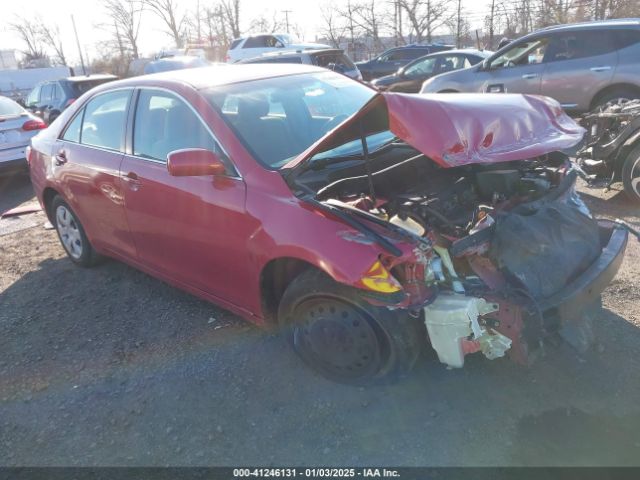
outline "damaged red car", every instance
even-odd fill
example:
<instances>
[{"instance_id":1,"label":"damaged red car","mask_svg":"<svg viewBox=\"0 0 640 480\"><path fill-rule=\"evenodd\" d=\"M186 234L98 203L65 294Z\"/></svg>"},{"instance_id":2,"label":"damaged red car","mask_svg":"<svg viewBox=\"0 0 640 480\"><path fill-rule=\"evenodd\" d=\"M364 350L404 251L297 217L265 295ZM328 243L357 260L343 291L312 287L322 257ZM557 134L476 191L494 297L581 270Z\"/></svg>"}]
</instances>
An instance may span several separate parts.
<instances>
[{"instance_id":1,"label":"damaged red car","mask_svg":"<svg viewBox=\"0 0 640 480\"><path fill-rule=\"evenodd\" d=\"M101 256L113 257L230 310L259 325L283 328L300 357L323 376L349 383L373 382L405 374L415 364L424 345L431 344L443 364L462 368L465 356L477 352L491 359L506 356L527 364L549 336L561 336L578 349L587 349L593 338L590 323L602 292L615 275L624 255L628 232L619 225L595 220L575 191L576 171L563 151L580 142L584 131L550 98L522 95L416 95L380 93L346 77L314 67L295 65L246 65L164 73L110 83L89 91L33 140L29 161L35 190L71 260L82 266L94 265Z\"/></svg>"}]
</instances>

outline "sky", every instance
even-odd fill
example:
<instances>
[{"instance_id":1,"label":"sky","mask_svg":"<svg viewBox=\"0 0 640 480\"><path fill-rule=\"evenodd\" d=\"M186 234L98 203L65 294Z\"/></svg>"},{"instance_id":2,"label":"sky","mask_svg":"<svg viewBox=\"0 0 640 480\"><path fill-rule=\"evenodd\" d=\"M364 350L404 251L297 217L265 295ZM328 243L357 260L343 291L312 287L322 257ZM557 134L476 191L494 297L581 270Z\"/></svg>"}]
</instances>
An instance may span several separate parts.
<instances>
[{"instance_id":1,"label":"sky","mask_svg":"<svg viewBox=\"0 0 640 480\"><path fill-rule=\"evenodd\" d=\"M0 0L2 14L0 18L0 49L23 49L20 39L10 30L9 25L18 15L29 18L39 15L48 23L59 25L64 50L71 63L78 63L79 58L70 15L74 16L83 53L91 58L98 54L97 46L108 38L108 34L100 25L106 21L103 4L100 0L30 0L24 3L14 0ZM312 42L321 29L321 22L320 6L327 0L241 0L241 28L246 29L251 18L257 17L263 14L271 20L274 12L284 20L284 11L289 9L289 22L299 25L305 40ZM141 54L146 55L154 53L163 48L171 48L170 38L164 33L162 23L150 12L146 11L139 39ZM480 0L465 0L468 17L475 28L479 22L484 1ZM180 7L194 11L197 7L198 0L178 0ZM210 0L199 0L202 7ZM337 5L342 0L333 0Z\"/></svg>"}]
</instances>

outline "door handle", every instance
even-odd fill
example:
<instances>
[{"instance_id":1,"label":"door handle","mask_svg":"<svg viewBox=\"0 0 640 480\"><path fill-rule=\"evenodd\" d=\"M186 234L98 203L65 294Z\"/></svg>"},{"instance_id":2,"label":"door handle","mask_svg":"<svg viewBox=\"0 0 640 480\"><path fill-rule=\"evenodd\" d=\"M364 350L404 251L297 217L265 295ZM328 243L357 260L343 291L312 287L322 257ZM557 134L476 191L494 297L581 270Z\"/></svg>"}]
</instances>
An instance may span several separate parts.
<instances>
[{"instance_id":1,"label":"door handle","mask_svg":"<svg viewBox=\"0 0 640 480\"><path fill-rule=\"evenodd\" d=\"M611 70L611 66L597 66L599 67L594 67L590 68L591 71L596 72L602 72Z\"/></svg>"},{"instance_id":2,"label":"door handle","mask_svg":"<svg viewBox=\"0 0 640 480\"><path fill-rule=\"evenodd\" d=\"M141 183L138 176L135 172L131 171L121 177L123 180L129 184L131 190L136 191L140 188L141 184Z\"/></svg>"},{"instance_id":3,"label":"door handle","mask_svg":"<svg viewBox=\"0 0 640 480\"><path fill-rule=\"evenodd\" d=\"M54 162L56 166L60 166L65 164L66 163L67 163L66 153L64 149L62 149L58 151L58 152L54 157Z\"/></svg>"},{"instance_id":4,"label":"door handle","mask_svg":"<svg viewBox=\"0 0 640 480\"><path fill-rule=\"evenodd\" d=\"M538 77L538 74L532 73L528 73L530 74L523 74L522 77L524 79L534 79Z\"/></svg>"}]
</instances>

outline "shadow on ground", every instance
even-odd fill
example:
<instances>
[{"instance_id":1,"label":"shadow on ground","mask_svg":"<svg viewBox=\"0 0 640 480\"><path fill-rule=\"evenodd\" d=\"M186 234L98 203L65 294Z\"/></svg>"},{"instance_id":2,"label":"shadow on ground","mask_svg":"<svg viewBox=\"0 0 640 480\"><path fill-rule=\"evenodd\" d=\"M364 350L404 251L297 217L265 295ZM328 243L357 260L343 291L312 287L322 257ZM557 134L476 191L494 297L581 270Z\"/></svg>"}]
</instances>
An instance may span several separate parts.
<instances>
[{"instance_id":1,"label":"shadow on ground","mask_svg":"<svg viewBox=\"0 0 640 480\"><path fill-rule=\"evenodd\" d=\"M580 358L567 348L548 348L546 356L528 369L503 359L491 362L478 355L469 357L464 370L447 370L427 353L411 376L393 386L359 388L337 385L314 375L301 364L280 336L259 330L236 317L120 263L109 261L96 269L80 269L65 258L44 260L0 295L0 465L232 465L236 464L379 465L640 464L638 411L640 331L611 311L604 311L595 329L604 348Z\"/></svg>"},{"instance_id":2,"label":"shadow on ground","mask_svg":"<svg viewBox=\"0 0 640 480\"><path fill-rule=\"evenodd\" d=\"M22 174L6 175L0 175L0 214L21 204L33 198L34 196L34 192L28 175L21 173Z\"/></svg>"}]
</instances>

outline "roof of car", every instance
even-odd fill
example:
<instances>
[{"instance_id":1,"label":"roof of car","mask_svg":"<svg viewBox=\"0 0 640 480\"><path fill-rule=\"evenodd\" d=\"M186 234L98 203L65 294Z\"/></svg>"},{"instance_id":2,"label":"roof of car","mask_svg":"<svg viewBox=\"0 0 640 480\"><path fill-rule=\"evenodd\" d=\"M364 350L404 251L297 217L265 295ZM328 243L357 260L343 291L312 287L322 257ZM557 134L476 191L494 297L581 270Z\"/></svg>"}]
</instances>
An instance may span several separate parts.
<instances>
[{"instance_id":1,"label":"roof of car","mask_svg":"<svg viewBox=\"0 0 640 480\"><path fill-rule=\"evenodd\" d=\"M288 50L280 52L269 52L262 54L259 58L267 58L287 56L298 56L302 54L316 55L320 54L329 53L343 53L343 49L337 49L331 48L329 49L304 49Z\"/></svg>"},{"instance_id":2,"label":"roof of car","mask_svg":"<svg viewBox=\"0 0 640 480\"><path fill-rule=\"evenodd\" d=\"M455 49L435 52L428 55L428 57L433 56L442 56L454 54L469 54L484 57L491 55L494 52L486 50L481 50L470 48L464 48L462 49Z\"/></svg>"},{"instance_id":3,"label":"roof of car","mask_svg":"<svg viewBox=\"0 0 640 480\"><path fill-rule=\"evenodd\" d=\"M597 21L573 23L569 24L555 25L547 27L537 30L537 32L544 31L572 30L587 29L595 27L629 26L640 26L640 19L636 18L630 18L628 19L614 19Z\"/></svg>"},{"instance_id":4,"label":"roof of car","mask_svg":"<svg viewBox=\"0 0 640 480\"><path fill-rule=\"evenodd\" d=\"M156 85L160 83L181 83L190 85L197 89L212 87L283 76L307 73L326 72L327 70L319 67L303 64L256 64L217 65L193 69L176 70L140 76L109 83L109 87L139 85Z\"/></svg>"},{"instance_id":5,"label":"roof of car","mask_svg":"<svg viewBox=\"0 0 640 480\"><path fill-rule=\"evenodd\" d=\"M114 75L108 74L93 74L89 75L83 75L67 77L64 80L71 82L78 82L98 80L106 80L117 79L118 77Z\"/></svg>"}]
</instances>

